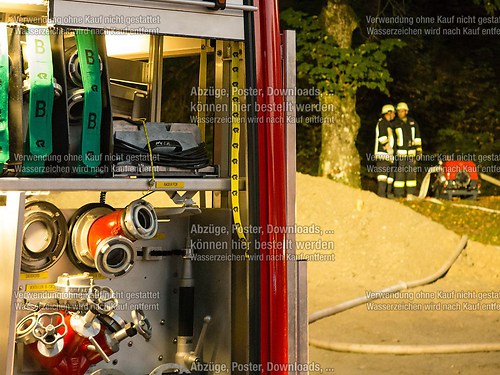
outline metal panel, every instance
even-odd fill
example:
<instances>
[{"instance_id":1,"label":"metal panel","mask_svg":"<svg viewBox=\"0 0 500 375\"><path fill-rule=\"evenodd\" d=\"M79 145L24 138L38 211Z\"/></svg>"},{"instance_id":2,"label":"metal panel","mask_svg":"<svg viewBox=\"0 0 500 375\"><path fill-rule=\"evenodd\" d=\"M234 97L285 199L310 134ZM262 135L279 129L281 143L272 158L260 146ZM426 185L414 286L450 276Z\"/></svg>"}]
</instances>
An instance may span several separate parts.
<instances>
[{"instance_id":1,"label":"metal panel","mask_svg":"<svg viewBox=\"0 0 500 375\"><path fill-rule=\"evenodd\" d=\"M90 179L80 178L42 179L32 178L0 178L0 191L97 191L146 191L150 190L163 191L229 191L230 187L230 182L228 178L184 179L180 178L164 179L155 179L156 186L150 187L149 184L150 179L140 178L88 178Z\"/></svg>"},{"instance_id":2,"label":"metal panel","mask_svg":"<svg viewBox=\"0 0 500 375\"><path fill-rule=\"evenodd\" d=\"M110 78L126 82L142 82L146 83L148 79L148 70L147 72L148 65L145 63L140 61L136 61L113 57L108 57L108 66Z\"/></svg>"},{"instance_id":3,"label":"metal panel","mask_svg":"<svg viewBox=\"0 0 500 375\"><path fill-rule=\"evenodd\" d=\"M153 328L153 336L147 343L140 335L127 339L120 344L120 350L111 357L112 363L107 364L103 362L90 368L89 373L102 368L112 368L124 371L128 374L146 374L162 363L174 362L175 352L175 346L171 341L176 337L177 327L177 312L178 296L176 292L179 271L181 266L180 257L165 257L160 260L143 261L139 256L131 272L123 277L110 280L96 280L96 284L109 286L114 290L119 300L119 306L115 311L122 318L127 321L131 320L130 311L141 305ZM184 248L186 234L188 230L188 217L174 218L169 223L160 223L159 228L160 235L155 240L134 242L134 248L139 251L145 246L149 246L164 250L176 250ZM47 271L48 275L44 279L32 280L22 280L19 285L28 297L27 284L37 284L41 287L46 284L55 282L58 276L65 272L75 274L80 272L69 260L65 253L62 258L51 268ZM29 360L18 356L17 361L23 361L25 370L37 367ZM159 298L137 298L138 293L147 293L159 295ZM72 210L64 210L65 215L68 219L72 215ZM19 312L18 321L23 316ZM137 356L141 356L141 361L137 361Z\"/></svg>"},{"instance_id":4,"label":"metal panel","mask_svg":"<svg viewBox=\"0 0 500 375\"><path fill-rule=\"evenodd\" d=\"M194 344L196 345L203 321L203 316L210 315L212 319L207 331L206 341L203 347L203 360L225 365L230 369L231 352L231 261L211 261L202 257L209 255L228 255L231 250L230 228L231 218L229 210L204 210L201 214L193 216L175 216L168 222L159 224L159 234L152 240L134 242L134 249L140 250L147 246L165 250L183 250L188 234L196 245L196 251L202 260L195 261L193 267L195 281ZM90 368L89 373L101 369L116 369L128 374L147 374L159 365L174 362L176 347L174 341L178 332L178 287L182 266L181 257L169 256L162 259L145 261L138 257L133 269L125 276L109 280L96 280L96 284L109 286L116 292L120 304L116 313L125 320L130 321L130 310L139 305L144 304L144 310L153 327L153 337L147 342L139 335L121 342L119 351L111 356L112 363L107 364L103 362ZM79 272L64 254L43 279L33 280L24 280L20 282L21 290L26 291L27 284L40 284L53 283L59 275L65 272L73 274ZM195 233L191 226L200 224L203 228L226 228L225 234L219 235ZM160 298L138 298L133 295L142 292L156 293ZM25 370L37 369L27 358L25 362ZM221 244L223 250L212 250L208 248L215 243ZM68 219L74 210L65 210L64 214ZM19 312L18 319L25 313ZM19 361L23 358L19 356L15 361ZM10 327L16 327L13 322ZM1 373L11 374L11 371Z\"/></svg>"},{"instance_id":5,"label":"metal panel","mask_svg":"<svg viewBox=\"0 0 500 375\"><path fill-rule=\"evenodd\" d=\"M162 81L163 71L163 37L156 35L151 35L150 38L149 63L150 69L148 87L150 103L150 121L155 122L161 122L161 116Z\"/></svg>"},{"instance_id":6,"label":"metal panel","mask_svg":"<svg viewBox=\"0 0 500 375\"><path fill-rule=\"evenodd\" d=\"M21 256L21 252L15 250L21 247L24 210L24 193L12 192L7 193L6 206L0 206L0 216L1 220L0 231L0 238L2 242L0 249L0 263L3 269L0 278L0 299L3 303L0 303L0 373L5 374L11 374L13 370L14 346L14 342L16 323L16 306L14 298L14 293L18 290Z\"/></svg>"},{"instance_id":7,"label":"metal panel","mask_svg":"<svg viewBox=\"0 0 500 375\"><path fill-rule=\"evenodd\" d=\"M204 316L210 315L212 320L207 330L206 338L203 348L203 361L220 365L225 364L229 370L231 367L231 323L233 318L244 324L244 317L239 317L232 312L231 287L234 283L243 283L243 280L233 281L231 271L232 263L230 259L222 260L214 258L202 258L220 255L226 257L231 255L231 211L227 209L205 209L201 215L195 215L190 217L190 233L193 244L199 244L192 247L200 257L193 265L195 284L194 341L196 344L202 325ZM224 228L228 231L219 235L193 233L193 225L199 225L205 228ZM210 248L221 244L221 249Z\"/></svg>"},{"instance_id":8,"label":"metal panel","mask_svg":"<svg viewBox=\"0 0 500 375\"><path fill-rule=\"evenodd\" d=\"M301 260L297 262L297 293L298 299L297 320L298 324L297 328L298 334L296 335L297 359L297 363L304 365L305 364L309 364L309 334L308 311L308 305L307 282L308 277L307 272L307 260ZM308 374L307 366L300 366L307 368L297 372L303 375Z\"/></svg>"},{"instance_id":9,"label":"metal panel","mask_svg":"<svg viewBox=\"0 0 500 375\"><path fill-rule=\"evenodd\" d=\"M282 38L283 52L284 86L286 94L284 98L285 104L286 141L285 148L286 146L287 198L287 226L292 227L296 225L296 98L295 94L296 84L296 52L295 31L284 31ZM294 261L289 261L287 265L288 293L288 315L290 318L288 322L289 362L294 363L307 364L304 361L304 353L307 353L307 345L304 349L300 345L301 336L305 333L301 331L300 312L300 307L301 301L305 298L301 293L298 276L298 264ZM296 255L295 242L296 234L292 231L287 234L287 239L291 245L287 250L288 254ZM299 374L304 373L296 370L294 373ZM305 321L307 326L307 315Z\"/></svg>"},{"instance_id":10,"label":"metal panel","mask_svg":"<svg viewBox=\"0 0 500 375\"><path fill-rule=\"evenodd\" d=\"M53 0L49 16L56 25L78 27L87 27L114 30L120 30L133 33L141 33L188 36L242 40L244 36L243 17L243 10L228 9L217 11L209 10L210 5L209 1L206 8L196 5L191 5L187 2L177 3L166 1L112 0L105 3L99 0ZM242 6L242 0L227 1L228 8L234 6Z\"/></svg>"}]
</instances>

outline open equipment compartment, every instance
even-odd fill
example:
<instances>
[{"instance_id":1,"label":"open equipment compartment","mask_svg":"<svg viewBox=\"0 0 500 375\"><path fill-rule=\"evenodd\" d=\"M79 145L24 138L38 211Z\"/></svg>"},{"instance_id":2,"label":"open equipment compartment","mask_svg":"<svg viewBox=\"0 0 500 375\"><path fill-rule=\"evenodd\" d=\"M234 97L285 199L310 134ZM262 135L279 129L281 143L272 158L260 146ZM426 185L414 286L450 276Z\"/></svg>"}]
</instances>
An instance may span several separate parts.
<instances>
[{"instance_id":1,"label":"open equipment compartment","mask_svg":"<svg viewBox=\"0 0 500 375\"><path fill-rule=\"evenodd\" d=\"M47 176L6 174L0 177L1 261L3 265L0 313L0 342L0 372L7 374L139 375L186 372L209 373L306 373L307 351L306 263L266 256L295 253L295 248L260 248L259 243L294 242L293 234L264 234L268 225L292 227L295 223L295 129L293 106L284 106L290 113L261 111L263 102L294 102L293 89L281 96L279 88L295 88L294 33L286 32L279 38L277 1L171 1L151 2L116 0L107 3L78 0L54 0L13 8L0 4L3 20L54 28L61 31L51 36L53 72L65 98L53 113L60 128L51 135L63 165L79 167L83 161L70 155L90 155L92 148L81 149L84 120L79 125L75 113L93 114L86 106L74 76L92 75L87 93L94 91L97 74L100 81L101 127L98 141L101 157L86 170ZM20 152L25 135L15 123L22 120L22 75L16 72L10 75L9 120L11 151ZM79 67L74 57L74 32L96 36L82 48L94 67ZM13 66L21 67L16 29L23 26L8 26ZM170 119L175 107L193 109ZM267 120L283 117L278 125ZM278 89L269 94L266 86ZM181 99L171 104L177 94Z\"/></svg>"}]
</instances>

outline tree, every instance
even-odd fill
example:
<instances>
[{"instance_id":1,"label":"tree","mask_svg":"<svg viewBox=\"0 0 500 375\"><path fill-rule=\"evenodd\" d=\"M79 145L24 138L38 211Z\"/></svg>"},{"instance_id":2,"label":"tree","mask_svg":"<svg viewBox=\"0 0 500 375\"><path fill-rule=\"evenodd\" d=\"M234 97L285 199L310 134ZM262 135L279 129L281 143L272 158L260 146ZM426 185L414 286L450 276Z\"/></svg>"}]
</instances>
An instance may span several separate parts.
<instances>
[{"instance_id":1,"label":"tree","mask_svg":"<svg viewBox=\"0 0 500 375\"><path fill-rule=\"evenodd\" d=\"M387 66L387 53L396 47L400 47L404 44L398 39L385 39L379 42L366 42L353 48L352 43L352 35L358 24L355 13L346 0L329 0L319 17L288 9L282 13L282 19L288 26L297 29L297 44L298 78L305 78L320 91L319 99L322 117L322 145L319 168L319 174L354 187L360 187L360 158L355 143L360 126L360 121L356 111L356 91L361 87L379 90L387 94L387 84L391 79Z\"/></svg>"}]
</instances>

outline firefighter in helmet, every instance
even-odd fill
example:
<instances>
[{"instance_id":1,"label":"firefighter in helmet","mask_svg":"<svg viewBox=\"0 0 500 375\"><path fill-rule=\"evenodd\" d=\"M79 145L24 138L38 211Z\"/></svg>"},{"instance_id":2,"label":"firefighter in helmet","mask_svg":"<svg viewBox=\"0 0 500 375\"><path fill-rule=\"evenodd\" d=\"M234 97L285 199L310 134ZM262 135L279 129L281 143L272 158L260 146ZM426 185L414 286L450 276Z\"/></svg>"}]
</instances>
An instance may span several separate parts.
<instances>
[{"instance_id":1,"label":"firefighter in helmet","mask_svg":"<svg viewBox=\"0 0 500 375\"><path fill-rule=\"evenodd\" d=\"M382 107L381 114L382 116L378 120L375 131L375 156L377 175L377 179L378 185L377 194L382 197L387 197L388 186L392 185L392 180L390 176L391 167L394 162L394 137L391 122L395 117L395 109L393 105L387 104Z\"/></svg>"},{"instance_id":2,"label":"firefighter in helmet","mask_svg":"<svg viewBox=\"0 0 500 375\"><path fill-rule=\"evenodd\" d=\"M398 117L394 122L397 167L396 169L394 185L394 193L396 197L404 197L406 187L406 194L416 195L417 191L416 159L422 155L422 141L418 124L413 118L408 117L409 107L405 102L399 102L396 107Z\"/></svg>"}]
</instances>

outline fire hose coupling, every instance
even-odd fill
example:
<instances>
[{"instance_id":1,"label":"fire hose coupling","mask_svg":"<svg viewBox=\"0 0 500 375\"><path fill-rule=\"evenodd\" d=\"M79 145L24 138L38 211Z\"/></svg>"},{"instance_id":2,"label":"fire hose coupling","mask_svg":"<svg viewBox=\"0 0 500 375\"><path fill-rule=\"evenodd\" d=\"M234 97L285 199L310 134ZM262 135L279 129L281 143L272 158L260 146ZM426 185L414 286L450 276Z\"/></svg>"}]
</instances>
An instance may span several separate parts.
<instances>
[{"instance_id":1,"label":"fire hose coupling","mask_svg":"<svg viewBox=\"0 0 500 375\"><path fill-rule=\"evenodd\" d=\"M71 124L76 124L80 123L83 117L84 99L84 89L77 87L79 88L74 88L68 91L68 114L69 120Z\"/></svg>"},{"instance_id":2,"label":"fire hose coupling","mask_svg":"<svg viewBox=\"0 0 500 375\"><path fill-rule=\"evenodd\" d=\"M37 340L33 332L38 323L38 313L31 313L19 321L16 327L16 342L21 343L25 345L29 345L35 343Z\"/></svg>"},{"instance_id":3,"label":"fire hose coupling","mask_svg":"<svg viewBox=\"0 0 500 375\"><path fill-rule=\"evenodd\" d=\"M157 216L152 205L144 200L136 200L123 209L114 211L110 206L103 206L89 205L88 209L78 210L76 220L72 220L74 224L71 230L71 243L73 252L79 262L90 268L95 268L103 275L110 278L118 277L127 273L132 269L135 259L135 253L132 242L136 240L147 240L153 238L156 234L158 226Z\"/></svg>"},{"instance_id":4,"label":"fire hose coupling","mask_svg":"<svg viewBox=\"0 0 500 375\"><path fill-rule=\"evenodd\" d=\"M95 260L96 267L100 273L106 276L119 276L130 271L134 263L135 253L132 246L132 241L150 239L156 234L158 226L158 222L156 214L152 205L144 200L137 200L128 205L125 209L115 211L107 215L96 220L92 225L89 231L88 240L90 251Z\"/></svg>"},{"instance_id":5,"label":"fire hose coupling","mask_svg":"<svg viewBox=\"0 0 500 375\"><path fill-rule=\"evenodd\" d=\"M158 227L158 221L157 216L153 207L150 203L143 200L136 200L126 207L121 217L123 226L126 236L132 239L138 239L147 240L153 238L156 234Z\"/></svg>"}]
</instances>

